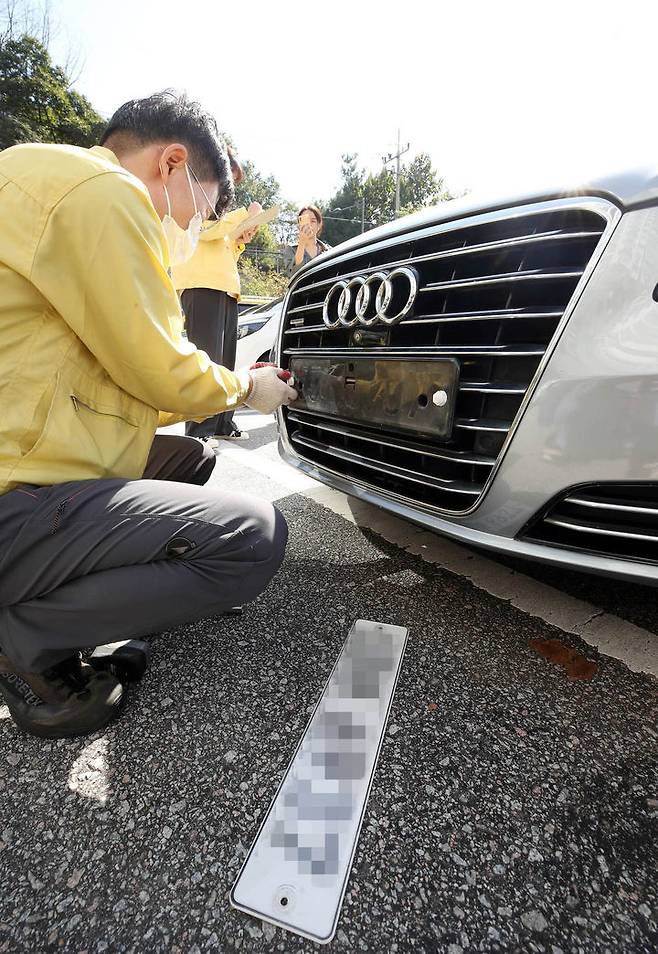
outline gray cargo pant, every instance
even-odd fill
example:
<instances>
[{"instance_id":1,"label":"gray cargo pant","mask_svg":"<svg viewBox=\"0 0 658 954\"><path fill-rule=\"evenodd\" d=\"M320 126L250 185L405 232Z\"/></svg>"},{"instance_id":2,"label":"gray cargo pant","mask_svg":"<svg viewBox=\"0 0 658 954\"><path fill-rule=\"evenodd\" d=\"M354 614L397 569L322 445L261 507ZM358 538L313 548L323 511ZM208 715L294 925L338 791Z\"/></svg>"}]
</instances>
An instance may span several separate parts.
<instances>
[{"instance_id":1,"label":"gray cargo pant","mask_svg":"<svg viewBox=\"0 0 658 954\"><path fill-rule=\"evenodd\" d=\"M219 487L200 488L209 478L215 463L213 452L202 442L182 436L156 435L143 480L114 479L78 481L46 487L21 486L0 497L0 647L18 667L26 671L41 671L71 655L71 650L154 633L209 616L254 599L264 589L281 564L287 539L287 526L281 514L267 502Z\"/></svg>"}]
</instances>

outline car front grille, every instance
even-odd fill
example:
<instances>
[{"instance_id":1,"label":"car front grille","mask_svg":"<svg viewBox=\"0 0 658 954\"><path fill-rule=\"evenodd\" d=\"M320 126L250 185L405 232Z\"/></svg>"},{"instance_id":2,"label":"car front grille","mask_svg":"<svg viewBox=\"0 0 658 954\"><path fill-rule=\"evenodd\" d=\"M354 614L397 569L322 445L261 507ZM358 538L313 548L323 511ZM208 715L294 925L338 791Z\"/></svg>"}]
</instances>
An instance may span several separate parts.
<instances>
[{"instance_id":1,"label":"car front grille","mask_svg":"<svg viewBox=\"0 0 658 954\"><path fill-rule=\"evenodd\" d=\"M658 483L630 483L606 484L579 486L565 494L544 513L534 520L521 535L525 540L622 559L658 563Z\"/></svg>"},{"instance_id":2,"label":"car front grille","mask_svg":"<svg viewBox=\"0 0 658 954\"><path fill-rule=\"evenodd\" d=\"M282 327L280 363L287 368L295 358L322 356L348 357L351 362L380 356L399 361L422 357L457 359L460 371L454 426L450 439L444 441L371 425L366 421L340 418L320 410L284 410L285 436L298 456L341 476L427 509L463 514L476 504L489 481L524 398L610 220L609 203L596 199L565 199L427 228L359 249L309 270L291 286ZM336 282L402 267L413 266L419 279L414 307L398 323L327 327L322 318L325 296Z\"/></svg>"}]
</instances>

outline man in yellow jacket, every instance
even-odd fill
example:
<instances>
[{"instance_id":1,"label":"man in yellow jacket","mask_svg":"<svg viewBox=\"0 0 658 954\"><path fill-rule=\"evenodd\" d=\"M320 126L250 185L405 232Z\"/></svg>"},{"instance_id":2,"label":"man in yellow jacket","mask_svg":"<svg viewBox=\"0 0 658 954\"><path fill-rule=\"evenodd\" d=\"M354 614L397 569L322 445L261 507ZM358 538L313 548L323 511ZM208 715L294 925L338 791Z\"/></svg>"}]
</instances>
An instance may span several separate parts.
<instances>
[{"instance_id":1,"label":"man in yellow jacket","mask_svg":"<svg viewBox=\"0 0 658 954\"><path fill-rule=\"evenodd\" d=\"M282 516L268 503L221 489L200 489L212 472L214 456L202 443L191 438L155 434L158 424L204 418L244 403L267 414L297 397L273 367L235 373L219 366L185 339L179 302L169 276L172 263L191 255L202 219L219 215L230 202L233 189L227 155L212 117L184 97L160 94L123 105L111 119L100 146L90 150L54 145L18 145L0 153L0 690L14 719L25 730L48 738L84 734L104 726L121 708L125 691L117 680L81 664L77 649L171 628L255 598L268 583L283 559L287 532Z\"/></svg>"}]
</instances>

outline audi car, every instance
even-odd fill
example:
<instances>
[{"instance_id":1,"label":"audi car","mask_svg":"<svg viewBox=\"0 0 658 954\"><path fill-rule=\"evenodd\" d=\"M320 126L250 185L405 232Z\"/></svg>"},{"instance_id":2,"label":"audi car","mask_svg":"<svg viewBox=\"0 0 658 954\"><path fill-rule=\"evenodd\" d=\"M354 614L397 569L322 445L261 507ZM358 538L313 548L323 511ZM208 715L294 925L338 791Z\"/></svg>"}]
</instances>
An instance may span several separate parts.
<instances>
[{"instance_id":1,"label":"audi car","mask_svg":"<svg viewBox=\"0 0 658 954\"><path fill-rule=\"evenodd\" d=\"M294 276L285 299L276 350L277 363L294 374L301 397L278 414L280 454L286 461L322 482L467 544L562 566L656 584L658 574L658 173L649 170L602 178L584 186L481 201L469 198L447 202L359 236L316 258Z\"/></svg>"}]
</instances>

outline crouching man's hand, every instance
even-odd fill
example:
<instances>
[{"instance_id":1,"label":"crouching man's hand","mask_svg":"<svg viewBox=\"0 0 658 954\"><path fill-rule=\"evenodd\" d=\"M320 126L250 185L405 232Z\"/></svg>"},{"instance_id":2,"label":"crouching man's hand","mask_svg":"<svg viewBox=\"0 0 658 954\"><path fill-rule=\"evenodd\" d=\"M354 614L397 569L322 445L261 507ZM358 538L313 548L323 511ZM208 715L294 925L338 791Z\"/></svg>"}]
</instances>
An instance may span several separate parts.
<instances>
[{"instance_id":1,"label":"crouching man's hand","mask_svg":"<svg viewBox=\"0 0 658 954\"><path fill-rule=\"evenodd\" d=\"M280 375L286 374L275 366L268 365L251 369L249 373L252 383L251 389L245 400L246 405L264 414L272 413L282 405L287 406L298 398L298 392L285 380Z\"/></svg>"}]
</instances>

